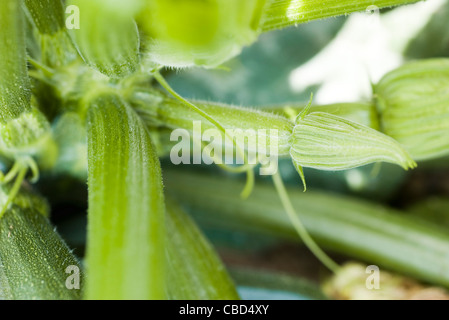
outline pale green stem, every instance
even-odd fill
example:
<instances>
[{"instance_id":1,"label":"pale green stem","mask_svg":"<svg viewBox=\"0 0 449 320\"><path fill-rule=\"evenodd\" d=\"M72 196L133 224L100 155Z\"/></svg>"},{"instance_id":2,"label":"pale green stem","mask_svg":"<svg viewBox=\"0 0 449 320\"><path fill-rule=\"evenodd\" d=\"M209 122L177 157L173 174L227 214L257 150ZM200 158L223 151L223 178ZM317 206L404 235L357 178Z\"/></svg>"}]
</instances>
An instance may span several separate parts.
<instances>
[{"instance_id":1,"label":"pale green stem","mask_svg":"<svg viewBox=\"0 0 449 320\"><path fill-rule=\"evenodd\" d=\"M254 186L254 174L252 165L248 168L247 160L246 156L244 152L237 144L234 137L231 136L227 133L225 128L217 121L207 113L199 108L198 107L181 96L170 86L161 74L156 70L153 75L162 87L174 97L181 102L200 115L214 125L224 134L231 139L233 143L236 148L236 151L240 153L244 159L245 164L244 167L247 174L247 182L244 189L241 194L241 198L248 198ZM228 171L231 168L227 167Z\"/></svg>"},{"instance_id":2,"label":"pale green stem","mask_svg":"<svg viewBox=\"0 0 449 320\"><path fill-rule=\"evenodd\" d=\"M39 179L40 175L39 168L35 160L31 157L26 157L24 160L28 167L31 171L32 175L32 177L30 180L31 183L36 183Z\"/></svg>"}]
</instances>

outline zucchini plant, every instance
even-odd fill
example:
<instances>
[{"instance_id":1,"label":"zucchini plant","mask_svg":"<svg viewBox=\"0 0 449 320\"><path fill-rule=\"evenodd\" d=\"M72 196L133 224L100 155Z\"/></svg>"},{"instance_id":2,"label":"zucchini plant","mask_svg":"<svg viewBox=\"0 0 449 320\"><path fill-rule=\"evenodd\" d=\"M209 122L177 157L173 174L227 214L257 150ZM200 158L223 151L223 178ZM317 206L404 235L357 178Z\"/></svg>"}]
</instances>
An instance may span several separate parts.
<instances>
[{"instance_id":1,"label":"zucchini plant","mask_svg":"<svg viewBox=\"0 0 449 320\"><path fill-rule=\"evenodd\" d=\"M0 298L11 299L239 299L237 288L214 248L196 224L176 201L194 201L202 209L215 211L224 221L232 206L242 211L242 223L274 224L278 232L291 237L292 229L326 267L336 273L340 267L320 247L329 248L362 260L377 259L389 268L411 267L404 273L444 286L448 285L447 275L439 277L439 271L448 269L447 235L389 215L371 215L367 205L353 205L351 200L338 200L326 195L297 194L292 198L279 173L278 160L289 159L306 190L305 167L328 171L346 170L378 162L387 162L407 170L416 168L416 161L448 155L449 108L447 102L448 60L440 59L414 62L391 72L373 87L373 99L368 102L321 106L299 104L259 108L240 107L217 102L185 99L172 88L165 76L173 69L192 68L219 69L265 32L307 22L365 10L371 6L383 8L417 2L413 0L331 1L251 0L3 0L0 5L0 150L2 168L0 194ZM43 186L39 180L57 176L88 182L88 215L86 253L81 263L52 226L48 216L52 201L47 202L39 192ZM208 190L216 179L185 177L175 171L169 173L168 191L164 189L162 159L189 164L192 150L194 163L204 161L232 174L246 174L246 185L224 184L222 190ZM257 173L272 177L275 189L259 191ZM346 224L366 242L338 236L336 230ZM433 262L431 267L413 260L405 253L396 256L395 250L409 251ZM352 209L344 218L333 215L328 209L341 204ZM310 205L311 210L299 215L296 210ZM364 219L384 230L375 232ZM314 212L326 222L323 227L317 221ZM224 197L227 189L241 193ZM402 238L394 238L397 230L406 233ZM380 249L375 249L374 241L386 244ZM263 202L254 203L253 191ZM187 158L178 156L187 150Z\"/></svg>"}]
</instances>

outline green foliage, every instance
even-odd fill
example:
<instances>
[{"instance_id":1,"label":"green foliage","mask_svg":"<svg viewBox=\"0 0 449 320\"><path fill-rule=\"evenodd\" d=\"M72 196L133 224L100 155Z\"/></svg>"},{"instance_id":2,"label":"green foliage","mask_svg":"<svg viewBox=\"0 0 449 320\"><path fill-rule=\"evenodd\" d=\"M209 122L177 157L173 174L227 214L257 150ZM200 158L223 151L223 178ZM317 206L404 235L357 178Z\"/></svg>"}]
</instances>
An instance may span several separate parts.
<instances>
[{"instance_id":1,"label":"green foliage","mask_svg":"<svg viewBox=\"0 0 449 320\"><path fill-rule=\"evenodd\" d=\"M185 1L167 0L156 0L154 1L146 1L146 6L139 19L149 38L150 46L149 58L157 64L174 67L187 67L194 66L215 67L240 53L242 47L252 43L258 37L260 15L264 6L265 0L249 0L245 1L235 0L189 0Z\"/></svg>"}]
</instances>

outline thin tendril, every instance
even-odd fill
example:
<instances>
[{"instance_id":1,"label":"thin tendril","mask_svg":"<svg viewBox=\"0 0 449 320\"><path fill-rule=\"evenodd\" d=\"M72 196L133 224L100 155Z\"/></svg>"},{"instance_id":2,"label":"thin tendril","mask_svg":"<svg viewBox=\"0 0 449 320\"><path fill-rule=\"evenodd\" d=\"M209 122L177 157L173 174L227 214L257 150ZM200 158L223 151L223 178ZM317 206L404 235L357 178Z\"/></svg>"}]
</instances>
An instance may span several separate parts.
<instances>
[{"instance_id":1,"label":"thin tendril","mask_svg":"<svg viewBox=\"0 0 449 320\"><path fill-rule=\"evenodd\" d=\"M34 78L35 79L43 82L49 85L54 85L54 83L50 80L40 73L35 71L36 70L29 70L28 72L30 77Z\"/></svg>"},{"instance_id":2,"label":"thin tendril","mask_svg":"<svg viewBox=\"0 0 449 320\"><path fill-rule=\"evenodd\" d=\"M155 78L161 85L165 89L173 96L178 100L182 102L197 113L213 124L221 131L226 134L226 131L224 127L217 121L205 112L192 103L187 100L174 91L171 87L162 76L159 72L154 73Z\"/></svg>"},{"instance_id":3,"label":"thin tendril","mask_svg":"<svg viewBox=\"0 0 449 320\"><path fill-rule=\"evenodd\" d=\"M211 156L212 160L217 166L225 171L233 173L239 173L248 172L246 173L252 172L249 176L248 173L245 186L240 195L242 199L247 199L250 195L253 189L254 189L255 179L253 171L253 169L255 165L249 164L245 164L241 166L237 167L233 167L226 164L221 163L222 159L220 159L214 155L215 156ZM204 148L208 148L206 147L204 142L201 144ZM197 142L193 141L195 142L193 143L199 143Z\"/></svg>"},{"instance_id":4,"label":"thin tendril","mask_svg":"<svg viewBox=\"0 0 449 320\"><path fill-rule=\"evenodd\" d=\"M247 162L247 158L245 154L237 144L234 137L231 136L227 133L225 128L217 121L215 119L192 103L187 100L174 91L159 72L160 71L155 71L153 75L162 87L166 90L173 96L194 111L210 122L226 135L227 137L231 139L233 144L236 148L236 151L240 153L244 159L245 164ZM248 198L252 191L254 186L254 179L255 181L254 173L251 166L251 169L247 168L246 172L247 174L247 182L244 189L241 193L241 197L245 199Z\"/></svg>"},{"instance_id":5,"label":"thin tendril","mask_svg":"<svg viewBox=\"0 0 449 320\"><path fill-rule=\"evenodd\" d=\"M54 70L48 67L36 60L28 56L28 60L32 66L33 66L37 69L42 71L46 76L51 76L54 74Z\"/></svg>"},{"instance_id":6,"label":"thin tendril","mask_svg":"<svg viewBox=\"0 0 449 320\"><path fill-rule=\"evenodd\" d=\"M229 172L234 173L243 173L248 171L254 169L255 165L251 164L244 164L240 166L236 167L231 166L227 164L223 164L221 159L215 156L215 153L213 156L209 154L210 157L214 163L216 165L222 169ZM204 150L208 149L208 147L205 142L201 142L201 146ZM199 145L198 141L193 141L198 145Z\"/></svg>"},{"instance_id":7,"label":"thin tendril","mask_svg":"<svg viewBox=\"0 0 449 320\"><path fill-rule=\"evenodd\" d=\"M10 170L3 178L1 182L5 184L8 183L14 179L18 173L21 168L20 162L16 161L13 166Z\"/></svg>"},{"instance_id":8,"label":"thin tendril","mask_svg":"<svg viewBox=\"0 0 449 320\"><path fill-rule=\"evenodd\" d=\"M15 178L14 184L13 185L9 192L8 197L0 212L0 218L2 218L9 206L16 196L19 191L22 184L29 169L31 170L32 174L32 178L30 181L33 183L37 182L39 178L39 169L35 161L32 157L26 157L17 159L10 171L4 176L2 178L0 182L3 184L6 184L10 182Z\"/></svg>"},{"instance_id":9,"label":"thin tendril","mask_svg":"<svg viewBox=\"0 0 449 320\"><path fill-rule=\"evenodd\" d=\"M249 164L245 164L241 166L237 167L233 167L226 164L221 163L222 159L220 159L214 155L215 156L211 156L212 160L217 166L225 171L233 173L241 173L245 172L250 173L247 177L245 185L240 195L242 199L247 199L251 193L254 188L255 182L255 177L253 171L254 165ZM194 140L193 143L198 144L206 149L207 147L204 142L200 143Z\"/></svg>"},{"instance_id":10,"label":"thin tendril","mask_svg":"<svg viewBox=\"0 0 449 320\"><path fill-rule=\"evenodd\" d=\"M317 244L312 238L302 223L293 206L286 190L285 186L278 171L277 173L273 175L273 181L284 208L288 215L295 229L306 246L315 256L319 260L330 270L335 273L340 269L340 266L329 257Z\"/></svg>"},{"instance_id":11,"label":"thin tendril","mask_svg":"<svg viewBox=\"0 0 449 320\"><path fill-rule=\"evenodd\" d=\"M38 166L34 159L31 157L26 157L24 160L28 167L31 171L32 175L32 177L30 180L31 183L35 183L39 180L40 174Z\"/></svg>"},{"instance_id":12,"label":"thin tendril","mask_svg":"<svg viewBox=\"0 0 449 320\"><path fill-rule=\"evenodd\" d=\"M9 206L16 196L19 190L28 170L28 168L27 167L22 165L20 169L16 179L9 193L8 198L6 202L0 212L0 219L2 218Z\"/></svg>"}]
</instances>

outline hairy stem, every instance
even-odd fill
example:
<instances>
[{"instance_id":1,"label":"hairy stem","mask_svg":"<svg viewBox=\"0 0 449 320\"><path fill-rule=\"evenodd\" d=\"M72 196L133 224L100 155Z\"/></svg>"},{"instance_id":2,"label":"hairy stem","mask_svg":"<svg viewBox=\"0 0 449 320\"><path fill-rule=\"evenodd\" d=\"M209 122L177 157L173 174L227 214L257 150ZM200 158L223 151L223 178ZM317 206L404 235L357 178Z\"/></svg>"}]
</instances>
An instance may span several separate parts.
<instances>
[{"instance_id":1,"label":"hairy stem","mask_svg":"<svg viewBox=\"0 0 449 320\"><path fill-rule=\"evenodd\" d=\"M418 2L417 0L334 0L328 1L306 0L272 0L267 6L261 21L261 27L262 31L268 31L308 22L321 19L343 15L348 15L350 13L408 4Z\"/></svg>"}]
</instances>

